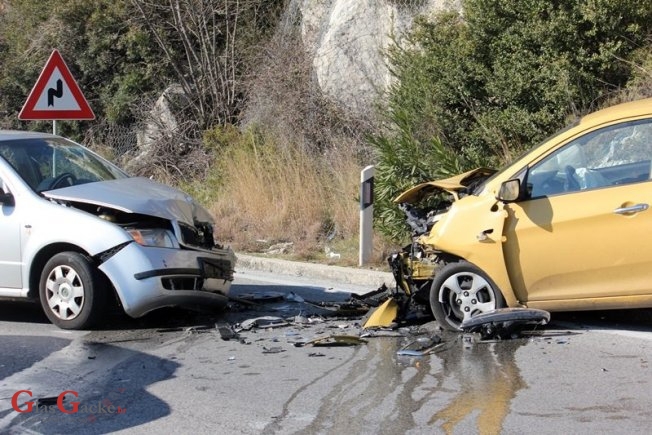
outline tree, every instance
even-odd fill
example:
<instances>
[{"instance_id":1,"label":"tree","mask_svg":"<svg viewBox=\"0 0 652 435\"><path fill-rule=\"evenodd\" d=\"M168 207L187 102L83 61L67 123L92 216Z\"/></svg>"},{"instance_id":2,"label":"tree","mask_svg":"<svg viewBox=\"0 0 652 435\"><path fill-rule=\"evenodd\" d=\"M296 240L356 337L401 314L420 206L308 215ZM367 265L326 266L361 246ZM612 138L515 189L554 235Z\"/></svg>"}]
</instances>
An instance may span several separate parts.
<instances>
[{"instance_id":1,"label":"tree","mask_svg":"<svg viewBox=\"0 0 652 435\"><path fill-rule=\"evenodd\" d=\"M132 19L134 12L126 3L107 0L11 0L6 10L0 14L0 88L3 98L0 102L0 112L4 112L3 121L4 127L23 128L16 116L52 50L57 48L61 53L92 107L99 122L126 124L134 123L139 116L141 101L159 93L171 80L164 65L160 61L161 55L157 46L136 20ZM61 125L61 133L79 139L86 122L68 122ZM30 122L29 128L45 129L43 124Z\"/></svg>"},{"instance_id":2,"label":"tree","mask_svg":"<svg viewBox=\"0 0 652 435\"><path fill-rule=\"evenodd\" d=\"M456 11L443 13L431 19L419 18L405 41L396 44L387 52L395 82L389 91L386 115L388 122L387 132L373 139L381 162L403 163L395 157L403 153L397 148L416 142L419 146L409 145L415 154L409 161L419 161L416 183L434 178L443 172L438 150L431 145L440 143L458 157L460 169L469 169L470 164L489 163L495 165L539 141L565 124L569 118L596 108L628 83L636 64L629 59L649 43L647 39L652 33L652 10L646 0L595 0L590 2L557 0L465 0L463 14ZM395 194L401 182L395 178L379 176L378 192ZM392 215L381 206L375 208L378 217ZM390 198L381 196L380 203L392 208ZM397 235L398 229L394 226L390 232Z\"/></svg>"},{"instance_id":3,"label":"tree","mask_svg":"<svg viewBox=\"0 0 652 435\"><path fill-rule=\"evenodd\" d=\"M201 131L215 125L235 124L245 101L241 82L249 70L247 50L271 27L270 22L278 13L283 1L241 0L177 0L159 1L131 0L131 4L138 10L140 19L145 25L163 53L165 62L171 70L174 78L182 88L188 102L187 108Z\"/></svg>"}]
</instances>

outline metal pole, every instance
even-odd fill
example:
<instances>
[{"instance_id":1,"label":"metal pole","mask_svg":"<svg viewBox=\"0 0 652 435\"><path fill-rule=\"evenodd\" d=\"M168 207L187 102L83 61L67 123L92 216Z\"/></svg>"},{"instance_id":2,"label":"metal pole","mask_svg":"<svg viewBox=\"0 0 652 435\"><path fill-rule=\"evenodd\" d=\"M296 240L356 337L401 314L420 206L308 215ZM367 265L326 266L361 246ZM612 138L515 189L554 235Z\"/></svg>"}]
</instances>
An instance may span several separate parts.
<instances>
[{"instance_id":1,"label":"metal pole","mask_svg":"<svg viewBox=\"0 0 652 435\"><path fill-rule=\"evenodd\" d=\"M54 120L52 121L53 129L53 134L56 135L57 133L57 125L56 120Z\"/></svg>"},{"instance_id":2,"label":"metal pole","mask_svg":"<svg viewBox=\"0 0 652 435\"><path fill-rule=\"evenodd\" d=\"M372 255L373 215L374 177L374 166L371 165L364 168L361 172L360 199L360 224L359 247L359 267L367 264Z\"/></svg>"}]
</instances>

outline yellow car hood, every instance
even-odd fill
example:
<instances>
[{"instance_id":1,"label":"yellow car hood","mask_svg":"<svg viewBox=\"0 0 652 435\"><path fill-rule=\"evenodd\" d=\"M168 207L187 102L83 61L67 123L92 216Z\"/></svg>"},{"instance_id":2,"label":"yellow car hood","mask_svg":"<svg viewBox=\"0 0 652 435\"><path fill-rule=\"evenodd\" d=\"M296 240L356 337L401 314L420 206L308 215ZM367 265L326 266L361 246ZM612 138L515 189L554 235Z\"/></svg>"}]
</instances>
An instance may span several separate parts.
<instances>
[{"instance_id":1,"label":"yellow car hood","mask_svg":"<svg viewBox=\"0 0 652 435\"><path fill-rule=\"evenodd\" d=\"M485 168L477 168L466 172L446 179L431 181L419 184L405 191L394 200L395 203L414 203L419 201L423 198L432 194L439 190L448 192L452 194L457 198L457 191L464 189L468 186L475 180L480 177L484 178L494 174L497 170Z\"/></svg>"}]
</instances>

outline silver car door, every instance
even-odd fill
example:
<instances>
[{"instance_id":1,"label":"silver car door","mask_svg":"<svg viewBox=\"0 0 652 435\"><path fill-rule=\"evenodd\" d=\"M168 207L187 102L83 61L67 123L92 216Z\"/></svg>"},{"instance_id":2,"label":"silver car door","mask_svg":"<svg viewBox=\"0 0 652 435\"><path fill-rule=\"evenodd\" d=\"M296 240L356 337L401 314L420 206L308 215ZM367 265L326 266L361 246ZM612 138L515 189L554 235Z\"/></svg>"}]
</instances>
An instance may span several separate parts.
<instances>
[{"instance_id":1,"label":"silver car door","mask_svg":"<svg viewBox=\"0 0 652 435\"><path fill-rule=\"evenodd\" d=\"M0 204L0 288L22 288L22 269L21 254L20 231L20 224L15 204L7 199ZM1 193L9 193L1 179L0 180Z\"/></svg>"}]
</instances>

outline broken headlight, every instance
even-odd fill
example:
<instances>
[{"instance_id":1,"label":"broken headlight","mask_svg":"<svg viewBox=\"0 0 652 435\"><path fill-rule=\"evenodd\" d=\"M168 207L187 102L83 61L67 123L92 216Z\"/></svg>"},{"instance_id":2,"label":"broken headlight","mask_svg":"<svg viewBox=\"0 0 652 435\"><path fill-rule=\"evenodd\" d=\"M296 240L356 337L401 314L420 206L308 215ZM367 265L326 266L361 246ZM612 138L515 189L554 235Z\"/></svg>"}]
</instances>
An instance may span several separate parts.
<instances>
[{"instance_id":1,"label":"broken headlight","mask_svg":"<svg viewBox=\"0 0 652 435\"><path fill-rule=\"evenodd\" d=\"M162 229L130 229L127 230L136 242L143 246L147 246L169 248L179 248L178 242L171 231Z\"/></svg>"}]
</instances>

